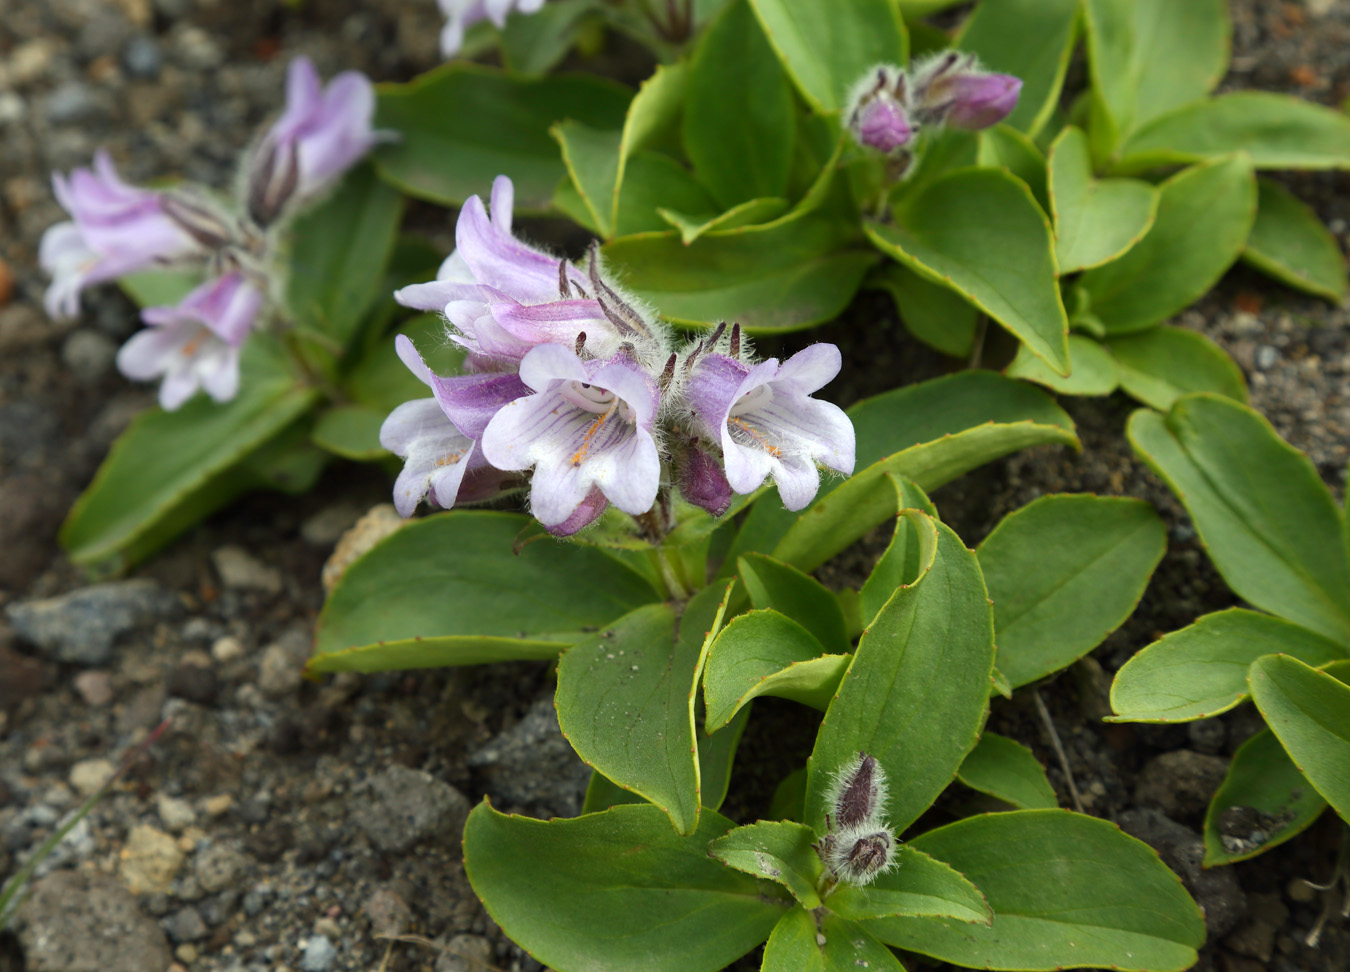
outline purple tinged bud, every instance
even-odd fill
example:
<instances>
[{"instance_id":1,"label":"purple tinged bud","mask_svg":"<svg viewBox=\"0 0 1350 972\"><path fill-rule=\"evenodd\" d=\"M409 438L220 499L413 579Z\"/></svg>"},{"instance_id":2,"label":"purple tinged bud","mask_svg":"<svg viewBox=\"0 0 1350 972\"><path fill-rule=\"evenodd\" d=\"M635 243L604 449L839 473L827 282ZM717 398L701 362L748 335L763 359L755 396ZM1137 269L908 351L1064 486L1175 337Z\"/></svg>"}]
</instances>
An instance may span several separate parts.
<instances>
[{"instance_id":1,"label":"purple tinged bud","mask_svg":"<svg viewBox=\"0 0 1350 972\"><path fill-rule=\"evenodd\" d=\"M1008 117L1016 107L1022 86L1022 80L1012 75L970 72L953 78L945 87L952 102L947 121L952 127L968 130L977 130L991 127Z\"/></svg>"},{"instance_id":2,"label":"purple tinged bud","mask_svg":"<svg viewBox=\"0 0 1350 972\"><path fill-rule=\"evenodd\" d=\"M679 470L678 479L680 495L687 501L703 509L716 518L722 516L730 506L733 498L733 491L717 458L711 455L696 442L691 444L685 452Z\"/></svg>"},{"instance_id":3,"label":"purple tinged bud","mask_svg":"<svg viewBox=\"0 0 1350 972\"><path fill-rule=\"evenodd\" d=\"M850 829L878 822L886 801L886 780L884 772L873 756L861 753L840 774L833 789L831 818L836 827Z\"/></svg>"},{"instance_id":4,"label":"purple tinged bud","mask_svg":"<svg viewBox=\"0 0 1350 972\"><path fill-rule=\"evenodd\" d=\"M918 128L905 106L906 76L902 69L887 65L881 65L865 74L851 95L846 115L851 132L860 144L886 154L896 153L912 141Z\"/></svg>"},{"instance_id":5,"label":"purple tinged bud","mask_svg":"<svg viewBox=\"0 0 1350 972\"><path fill-rule=\"evenodd\" d=\"M890 831L883 828L869 833L842 833L837 836L832 852L833 862L827 862L836 875L844 882L860 886L868 884L892 865L894 839Z\"/></svg>"}]
</instances>

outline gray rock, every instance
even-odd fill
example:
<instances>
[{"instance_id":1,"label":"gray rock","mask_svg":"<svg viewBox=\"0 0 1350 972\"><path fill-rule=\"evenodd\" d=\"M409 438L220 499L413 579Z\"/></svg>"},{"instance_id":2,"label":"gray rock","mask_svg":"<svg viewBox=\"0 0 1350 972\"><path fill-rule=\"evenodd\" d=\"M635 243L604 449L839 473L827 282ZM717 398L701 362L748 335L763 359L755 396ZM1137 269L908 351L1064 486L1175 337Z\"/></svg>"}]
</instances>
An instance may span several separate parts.
<instances>
[{"instance_id":1,"label":"gray rock","mask_svg":"<svg viewBox=\"0 0 1350 972\"><path fill-rule=\"evenodd\" d=\"M397 765L371 779L354 812L355 821L377 847L387 852L399 853L426 839L441 839L451 846L457 843L471 805L459 791L428 773Z\"/></svg>"},{"instance_id":2,"label":"gray rock","mask_svg":"<svg viewBox=\"0 0 1350 972\"><path fill-rule=\"evenodd\" d=\"M210 931L195 907L188 906L177 911L163 920L161 924L168 936L173 942L178 943L197 941L206 937Z\"/></svg>"},{"instance_id":3,"label":"gray rock","mask_svg":"<svg viewBox=\"0 0 1350 972\"><path fill-rule=\"evenodd\" d=\"M467 765L485 772L488 791L499 803L522 809L539 816L574 816L579 812L591 771L577 757L560 731L551 695L538 699L518 723L469 755Z\"/></svg>"},{"instance_id":4,"label":"gray rock","mask_svg":"<svg viewBox=\"0 0 1350 972\"><path fill-rule=\"evenodd\" d=\"M1276 937L1289 919L1289 910L1282 902L1279 893L1254 893L1250 896L1250 907L1247 919L1223 942L1227 947L1237 953L1259 959L1264 963L1269 963L1274 953Z\"/></svg>"},{"instance_id":5,"label":"gray rock","mask_svg":"<svg viewBox=\"0 0 1350 972\"><path fill-rule=\"evenodd\" d=\"M302 631L292 630L277 641L264 649L259 664L258 688L267 696L278 697L294 692L301 685L303 667L309 655L310 641L308 634Z\"/></svg>"},{"instance_id":6,"label":"gray rock","mask_svg":"<svg viewBox=\"0 0 1350 972\"><path fill-rule=\"evenodd\" d=\"M1220 718L1210 718L1195 721L1188 724L1187 729L1192 748L1199 752L1211 755L1219 754L1223 749L1227 736L1226 726Z\"/></svg>"},{"instance_id":7,"label":"gray rock","mask_svg":"<svg viewBox=\"0 0 1350 972\"><path fill-rule=\"evenodd\" d=\"M242 853L226 845L216 844L197 854L194 866L194 874L203 890L210 894L224 890L234 884L248 863Z\"/></svg>"},{"instance_id":8,"label":"gray rock","mask_svg":"<svg viewBox=\"0 0 1350 972\"><path fill-rule=\"evenodd\" d=\"M61 360L77 379L88 382L96 381L111 372L117 349L116 344L105 334L91 328L81 328L71 333L63 343L61 350Z\"/></svg>"},{"instance_id":9,"label":"gray rock","mask_svg":"<svg viewBox=\"0 0 1350 972\"><path fill-rule=\"evenodd\" d=\"M1136 809L1121 814L1118 823L1123 831L1150 845L1157 851L1165 864L1178 874L1202 910L1211 939L1219 938L1233 930L1246 911L1246 897L1239 885L1233 868L1203 869L1204 845L1200 835L1153 809Z\"/></svg>"},{"instance_id":10,"label":"gray rock","mask_svg":"<svg viewBox=\"0 0 1350 972\"><path fill-rule=\"evenodd\" d=\"M56 597L10 605L5 609L16 633L55 660L87 666L99 666L111 660L115 641L120 636L157 620L177 617L182 611L182 605L175 595L149 580L128 580L93 585Z\"/></svg>"},{"instance_id":11,"label":"gray rock","mask_svg":"<svg viewBox=\"0 0 1350 972\"><path fill-rule=\"evenodd\" d=\"M284 581L280 571L262 563L241 547L229 545L220 548L213 552L212 561L225 587L240 590L254 590L272 594L280 593L284 588Z\"/></svg>"},{"instance_id":12,"label":"gray rock","mask_svg":"<svg viewBox=\"0 0 1350 972\"><path fill-rule=\"evenodd\" d=\"M105 98L97 91L83 82L72 80L61 83L45 100L44 111L47 120L54 125L73 125L97 120L106 117L109 107Z\"/></svg>"},{"instance_id":13,"label":"gray rock","mask_svg":"<svg viewBox=\"0 0 1350 972\"><path fill-rule=\"evenodd\" d=\"M18 937L28 972L143 972L166 969L172 960L165 936L154 920L141 913L132 894L110 877L90 872L58 871L37 882L30 897L17 914Z\"/></svg>"},{"instance_id":14,"label":"gray rock","mask_svg":"<svg viewBox=\"0 0 1350 972\"><path fill-rule=\"evenodd\" d=\"M1177 750L1154 757L1141 768L1136 786L1135 799L1138 804L1160 810L1169 817L1179 820L1195 819L1203 814L1211 797L1223 780L1228 766L1228 759L1187 750Z\"/></svg>"},{"instance_id":15,"label":"gray rock","mask_svg":"<svg viewBox=\"0 0 1350 972\"><path fill-rule=\"evenodd\" d=\"M451 937L445 945L434 966L434 972L478 972L491 967L492 953L492 943L483 936L468 934L459 934Z\"/></svg>"},{"instance_id":16,"label":"gray rock","mask_svg":"<svg viewBox=\"0 0 1350 972\"><path fill-rule=\"evenodd\" d=\"M300 962L300 969L304 972L325 972L330 967L337 955L337 951L327 936L320 934L315 934L308 939L303 949L303 956Z\"/></svg>"},{"instance_id":17,"label":"gray rock","mask_svg":"<svg viewBox=\"0 0 1350 972\"><path fill-rule=\"evenodd\" d=\"M140 80L153 80L158 78L163 66L163 53L159 45L153 38L143 35L137 35L128 41L122 52L122 64L129 77Z\"/></svg>"}]
</instances>

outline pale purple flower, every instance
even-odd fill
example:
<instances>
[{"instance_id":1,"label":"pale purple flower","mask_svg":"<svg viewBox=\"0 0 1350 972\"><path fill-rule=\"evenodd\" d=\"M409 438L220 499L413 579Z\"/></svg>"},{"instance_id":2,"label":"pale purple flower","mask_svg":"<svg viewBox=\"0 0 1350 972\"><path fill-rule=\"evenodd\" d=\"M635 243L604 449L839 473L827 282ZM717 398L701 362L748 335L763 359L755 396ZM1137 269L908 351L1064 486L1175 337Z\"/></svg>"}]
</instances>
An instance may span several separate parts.
<instances>
[{"instance_id":1,"label":"pale purple flower","mask_svg":"<svg viewBox=\"0 0 1350 972\"><path fill-rule=\"evenodd\" d=\"M263 226L273 221L290 200L311 198L328 187L387 135L372 130L375 105L374 89L368 78L356 71L341 72L324 86L311 60L302 56L291 61L288 69L285 110L260 141L248 167L248 203L250 214Z\"/></svg>"},{"instance_id":2,"label":"pale purple flower","mask_svg":"<svg viewBox=\"0 0 1350 972\"><path fill-rule=\"evenodd\" d=\"M380 443L386 449L406 460L394 488L394 504L401 516L408 517L428 494L435 505L449 510L458 502L486 498L498 491L505 476L489 466L476 442L459 430L442 409L437 396L405 402L390 413L380 429ZM437 382L445 381L431 372L409 339L401 335L395 345L402 361L417 378L435 390Z\"/></svg>"},{"instance_id":3,"label":"pale purple flower","mask_svg":"<svg viewBox=\"0 0 1350 972\"><path fill-rule=\"evenodd\" d=\"M129 185L120 179L107 151L97 151L92 169L77 168L68 176L53 175L54 196L73 219L47 228L39 247L39 264L53 278L43 301L48 312L54 318L72 318L79 313L79 296L83 288L199 252L199 244L181 225L165 213L162 194Z\"/></svg>"},{"instance_id":4,"label":"pale purple flower","mask_svg":"<svg viewBox=\"0 0 1350 972\"><path fill-rule=\"evenodd\" d=\"M879 66L855 87L847 114L849 129L860 144L887 154L895 153L913 140L917 126L912 123L904 105L906 90L906 77L902 70L887 66Z\"/></svg>"},{"instance_id":5,"label":"pale purple flower","mask_svg":"<svg viewBox=\"0 0 1350 972\"><path fill-rule=\"evenodd\" d=\"M819 488L818 463L844 475L852 474L855 461L855 434L847 415L833 404L809 397L836 376L841 366L841 355L834 345L816 343L781 364L773 358L752 366L732 357L710 352L695 359L684 389L687 403L702 432L721 444L728 483L739 494L751 493L771 475L786 509L796 511L810 504Z\"/></svg>"},{"instance_id":6,"label":"pale purple flower","mask_svg":"<svg viewBox=\"0 0 1350 972\"><path fill-rule=\"evenodd\" d=\"M255 323L264 295L237 271L208 281L191 292L176 306L146 307L141 314L148 327L135 335L120 349L116 359L119 370L130 379L144 381L163 376L158 401L165 410L174 411L201 388L217 402L231 401L239 387L239 350Z\"/></svg>"},{"instance_id":7,"label":"pale purple flower","mask_svg":"<svg viewBox=\"0 0 1350 972\"><path fill-rule=\"evenodd\" d=\"M471 368L490 370L513 369L534 346L553 342L574 348L583 334L588 354L606 358L617 351L623 335L596 295L613 294L603 283L569 264L522 242L512 232L513 186L510 179L501 175L493 182L490 216L480 197L471 197L462 208L456 227L456 250L441 264L436 281L404 287L395 293L396 301L414 309L443 312L452 326L451 338L469 351Z\"/></svg>"},{"instance_id":8,"label":"pale purple flower","mask_svg":"<svg viewBox=\"0 0 1350 972\"><path fill-rule=\"evenodd\" d=\"M652 431L660 398L655 381L628 357L584 361L571 350L558 344L542 344L532 349L521 362L520 378L535 393L503 406L488 423L480 443L489 462L500 470L521 471L532 468L531 505L535 518L555 533L570 530L583 505L594 505L593 489L623 511L636 516L649 511L655 501L661 476L660 459Z\"/></svg>"},{"instance_id":9,"label":"pale purple flower","mask_svg":"<svg viewBox=\"0 0 1350 972\"><path fill-rule=\"evenodd\" d=\"M474 24L487 18L499 29L505 25L507 15L514 10L524 14L534 13L542 7L544 0L437 0L442 13L447 19L440 38L442 55L447 58L455 56L463 45L465 31Z\"/></svg>"},{"instance_id":10,"label":"pale purple flower","mask_svg":"<svg viewBox=\"0 0 1350 972\"><path fill-rule=\"evenodd\" d=\"M916 112L922 117L930 117L936 122L967 130L977 130L990 127L1005 119L1015 109L1023 82L1013 75L986 72L980 69L975 55L946 52L933 55L914 67L912 95Z\"/></svg>"}]
</instances>

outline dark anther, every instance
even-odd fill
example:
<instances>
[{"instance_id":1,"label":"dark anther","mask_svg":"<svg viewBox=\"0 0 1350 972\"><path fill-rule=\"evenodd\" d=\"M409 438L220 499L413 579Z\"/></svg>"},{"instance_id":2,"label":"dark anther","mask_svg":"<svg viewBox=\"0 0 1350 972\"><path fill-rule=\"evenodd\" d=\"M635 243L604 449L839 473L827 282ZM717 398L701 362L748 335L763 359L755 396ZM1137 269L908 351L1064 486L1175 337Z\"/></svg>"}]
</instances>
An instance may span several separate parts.
<instances>
[{"instance_id":1,"label":"dark anther","mask_svg":"<svg viewBox=\"0 0 1350 972\"><path fill-rule=\"evenodd\" d=\"M575 353L579 358L583 352L587 337L586 332L582 331L577 336L575 344Z\"/></svg>"},{"instance_id":2,"label":"dark anther","mask_svg":"<svg viewBox=\"0 0 1350 972\"><path fill-rule=\"evenodd\" d=\"M659 385L662 390L666 389L670 384L674 376L677 359L677 353L671 353L659 378Z\"/></svg>"},{"instance_id":3,"label":"dark anther","mask_svg":"<svg viewBox=\"0 0 1350 972\"><path fill-rule=\"evenodd\" d=\"M733 358L739 358L741 347L741 334L739 322L732 325L730 344L730 356Z\"/></svg>"}]
</instances>

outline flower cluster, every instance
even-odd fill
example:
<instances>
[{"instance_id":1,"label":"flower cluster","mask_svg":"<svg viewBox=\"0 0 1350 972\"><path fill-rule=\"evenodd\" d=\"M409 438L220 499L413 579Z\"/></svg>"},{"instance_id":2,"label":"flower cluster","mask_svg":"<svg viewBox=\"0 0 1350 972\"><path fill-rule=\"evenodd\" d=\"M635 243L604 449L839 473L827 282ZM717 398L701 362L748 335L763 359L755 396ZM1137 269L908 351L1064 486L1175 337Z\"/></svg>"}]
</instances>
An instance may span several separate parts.
<instances>
[{"instance_id":1,"label":"flower cluster","mask_svg":"<svg viewBox=\"0 0 1350 972\"><path fill-rule=\"evenodd\" d=\"M985 129L1005 119L1015 108L1023 82L1014 76L981 71L975 55L951 51L935 53L915 63L909 72L892 65L880 65L868 71L854 88L846 115L851 132L859 143L891 156L903 152L922 131L948 126L968 130Z\"/></svg>"},{"instance_id":2,"label":"flower cluster","mask_svg":"<svg viewBox=\"0 0 1350 972\"><path fill-rule=\"evenodd\" d=\"M274 278L275 229L284 216L315 200L382 137L371 129L375 98L369 80L357 72L340 73L325 88L309 60L297 57L289 67L285 110L246 156L239 213L224 208L202 187L184 186L162 191L134 187L121 180L107 152L98 152L92 168L54 176L55 197L72 218L48 228L40 244L39 262L52 279L44 304L53 318L76 317L83 288L153 267L194 265L206 267L207 280L175 306L146 307L141 314L147 328L132 337L117 355L118 368L133 381L163 377L159 396L162 407L173 411L202 387L216 401L230 400L238 389L240 348L260 322Z\"/></svg>"},{"instance_id":3,"label":"flower cluster","mask_svg":"<svg viewBox=\"0 0 1350 972\"><path fill-rule=\"evenodd\" d=\"M827 833L814 847L832 880L855 885L866 885L892 866L895 838L884 819L887 790L885 774L875 758L860 752L836 777L828 795L831 810L826 816Z\"/></svg>"},{"instance_id":4,"label":"flower cluster","mask_svg":"<svg viewBox=\"0 0 1350 972\"><path fill-rule=\"evenodd\" d=\"M669 515L669 488L716 516L726 512L734 493L749 494L771 477L789 510L806 507L820 487L820 465L846 475L854 466L854 432L850 421L838 406L809 397L838 374L841 356L833 345L814 344L787 360L754 360L737 324L679 346L660 319L630 297L606 274L593 247L585 270L524 244L512 232L513 185L505 176L494 182L489 211L478 196L466 201L456 226L456 248L432 282L405 287L394 296L407 307L444 313L450 336L466 352L463 375L433 375L406 337L398 343L403 362L431 389L431 398L406 403L391 413L382 430L381 443L407 461L395 489L395 505L406 517L424 497L443 509L521 483L528 471L532 513L550 532L568 536L590 523L611 505L638 518L653 511Z\"/></svg>"}]
</instances>

